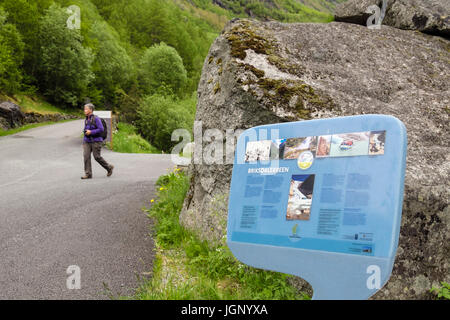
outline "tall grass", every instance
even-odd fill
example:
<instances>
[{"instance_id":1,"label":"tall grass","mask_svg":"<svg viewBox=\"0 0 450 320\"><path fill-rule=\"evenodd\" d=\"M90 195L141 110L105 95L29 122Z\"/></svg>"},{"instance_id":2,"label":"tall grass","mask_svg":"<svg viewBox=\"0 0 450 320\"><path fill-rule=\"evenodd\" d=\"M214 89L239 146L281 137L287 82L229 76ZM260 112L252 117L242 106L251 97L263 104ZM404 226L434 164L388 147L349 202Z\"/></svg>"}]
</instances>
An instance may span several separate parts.
<instances>
[{"instance_id":1,"label":"tall grass","mask_svg":"<svg viewBox=\"0 0 450 320\"><path fill-rule=\"evenodd\" d=\"M117 132L114 133L113 140L113 151L121 153L162 153L158 149L154 147L147 141L139 135L138 135L135 127L129 124L123 123L118 123Z\"/></svg>"},{"instance_id":2,"label":"tall grass","mask_svg":"<svg viewBox=\"0 0 450 320\"><path fill-rule=\"evenodd\" d=\"M152 279L143 283L133 298L157 300L201 299L214 300L218 299L241 300L267 300L310 299L307 295L299 292L286 281L292 276L253 268L245 265L236 260L226 245L226 237L219 243L212 243L200 240L197 234L186 229L179 223L179 216L189 184L189 178L184 172L177 170L160 178L157 183L158 187L158 200L146 211L155 221L155 240L158 252Z\"/></svg>"},{"instance_id":3,"label":"tall grass","mask_svg":"<svg viewBox=\"0 0 450 320\"><path fill-rule=\"evenodd\" d=\"M42 98L36 95L32 96L27 95L23 94L16 94L13 98L9 98L21 107L21 111L25 113L33 112L43 114L67 114L79 116L83 116L82 110L66 109L55 106L47 102Z\"/></svg>"}]
</instances>

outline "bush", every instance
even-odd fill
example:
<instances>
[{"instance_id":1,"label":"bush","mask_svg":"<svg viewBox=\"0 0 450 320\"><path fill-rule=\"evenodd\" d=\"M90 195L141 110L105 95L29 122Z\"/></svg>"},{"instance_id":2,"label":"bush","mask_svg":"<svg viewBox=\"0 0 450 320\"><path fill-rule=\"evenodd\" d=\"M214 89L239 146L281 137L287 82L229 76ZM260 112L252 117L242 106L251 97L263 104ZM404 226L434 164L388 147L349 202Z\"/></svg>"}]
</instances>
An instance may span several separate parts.
<instances>
[{"instance_id":1,"label":"bush","mask_svg":"<svg viewBox=\"0 0 450 320\"><path fill-rule=\"evenodd\" d=\"M136 128L132 125L123 123L118 123L118 131L114 135L113 146L113 150L117 152L124 153L159 153L161 152L152 146L136 132Z\"/></svg>"},{"instance_id":2,"label":"bush","mask_svg":"<svg viewBox=\"0 0 450 320\"><path fill-rule=\"evenodd\" d=\"M173 147L179 142L172 142L171 137L174 130L179 129L186 129L191 132L193 125L195 113L196 100L194 94L191 98L184 100L179 100L173 97L156 94L157 95L148 96L144 98L139 108L137 124L139 131L150 143L159 149L169 153Z\"/></svg>"},{"instance_id":3,"label":"bush","mask_svg":"<svg viewBox=\"0 0 450 320\"><path fill-rule=\"evenodd\" d=\"M145 94L153 94L161 91L175 94L181 96L184 92L187 81L187 73L180 56L176 50L162 42L161 44L152 46L145 51L140 64L139 80L141 89Z\"/></svg>"}]
</instances>

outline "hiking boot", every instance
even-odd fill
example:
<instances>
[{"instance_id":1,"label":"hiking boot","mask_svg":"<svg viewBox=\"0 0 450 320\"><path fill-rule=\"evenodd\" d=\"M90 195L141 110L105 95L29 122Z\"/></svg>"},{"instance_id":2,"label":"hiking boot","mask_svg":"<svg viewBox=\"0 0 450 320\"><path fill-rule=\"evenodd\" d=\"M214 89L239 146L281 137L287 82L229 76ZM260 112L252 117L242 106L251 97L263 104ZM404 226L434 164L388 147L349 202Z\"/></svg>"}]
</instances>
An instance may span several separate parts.
<instances>
[{"instance_id":1,"label":"hiking boot","mask_svg":"<svg viewBox=\"0 0 450 320\"><path fill-rule=\"evenodd\" d=\"M83 180L90 179L92 179L92 175L86 175L80 178Z\"/></svg>"},{"instance_id":2,"label":"hiking boot","mask_svg":"<svg viewBox=\"0 0 450 320\"><path fill-rule=\"evenodd\" d=\"M114 166L112 165L111 164L110 168L107 173L107 177L110 177L113 173Z\"/></svg>"}]
</instances>

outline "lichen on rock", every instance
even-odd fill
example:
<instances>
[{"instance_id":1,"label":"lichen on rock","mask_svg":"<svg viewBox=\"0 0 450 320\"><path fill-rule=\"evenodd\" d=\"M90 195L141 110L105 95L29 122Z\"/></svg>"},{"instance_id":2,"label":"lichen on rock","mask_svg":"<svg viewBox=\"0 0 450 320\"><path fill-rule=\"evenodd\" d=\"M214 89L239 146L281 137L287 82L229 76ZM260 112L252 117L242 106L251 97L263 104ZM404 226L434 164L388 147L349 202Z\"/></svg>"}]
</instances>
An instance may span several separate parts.
<instances>
[{"instance_id":1,"label":"lichen on rock","mask_svg":"<svg viewBox=\"0 0 450 320\"><path fill-rule=\"evenodd\" d=\"M261 103L269 106L273 111L285 109L284 116L287 120L300 119L311 119L311 112L320 110L337 108L330 97L317 92L309 85L300 79L303 72L302 66L297 63L291 62L286 56L291 51L277 41L267 29L261 28L257 23L246 20L240 20L232 28L224 33L224 37L228 40L231 48L231 55L245 71L250 71L254 76L242 75L238 80L246 92L250 92Z\"/></svg>"}]
</instances>

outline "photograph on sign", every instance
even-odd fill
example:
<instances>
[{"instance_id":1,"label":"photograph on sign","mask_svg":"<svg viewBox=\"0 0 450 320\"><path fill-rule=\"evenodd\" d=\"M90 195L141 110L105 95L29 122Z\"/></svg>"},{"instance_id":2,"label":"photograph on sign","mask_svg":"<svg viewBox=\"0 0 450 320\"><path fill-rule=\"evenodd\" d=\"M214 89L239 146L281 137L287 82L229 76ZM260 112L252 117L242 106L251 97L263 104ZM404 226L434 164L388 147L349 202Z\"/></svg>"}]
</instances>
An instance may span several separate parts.
<instances>
[{"instance_id":1,"label":"photograph on sign","mask_svg":"<svg viewBox=\"0 0 450 320\"><path fill-rule=\"evenodd\" d=\"M318 157L326 157L330 155L331 139L332 136L330 135L326 136L322 136L318 137L318 145L316 155Z\"/></svg>"},{"instance_id":2,"label":"photograph on sign","mask_svg":"<svg viewBox=\"0 0 450 320\"><path fill-rule=\"evenodd\" d=\"M315 175L293 175L291 179L291 183L290 187L286 218L288 220L310 220L311 207L314 185Z\"/></svg>"},{"instance_id":3,"label":"photograph on sign","mask_svg":"<svg viewBox=\"0 0 450 320\"><path fill-rule=\"evenodd\" d=\"M370 136L369 145L369 155L383 155L384 153L384 147L385 143L386 131L373 131L375 132L371 132Z\"/></svg>"},{"instance_id":4,"label":"photograph on sign","mask_svg":"<svg viewBox=\"0 0 450 320\"><path fill-rule=\"evenodd\" d=\"M295 138L287 139L285 146L283 155L283 159L298 159L301 153L308 151L315 153L317 137L305 137L303 138Z\"/></svg>"},{"instance_id":5,"label":"photograph on sign","mask_svg":"<svg viewBox=\"0 0 450 320\"><path fill-rule=\"evenodd\" d=\"M370 132L361 132L359 133L355 133L337 134L332 136L330 154L331 157L360 156L368 155L369 138Z\"/></svg>"},{"instance_id":6,"label":"photograph on sign","mask_svg":"<svg viewBox=\"0 0 450 320\"><path fill-rule=\"evenodd\" d=\"M278 158L278 147L275 141L267 140L263 141L252 141L247 144L245 159L245 162L266 161L273 160Z\"/></svg>"}]
</instances>

